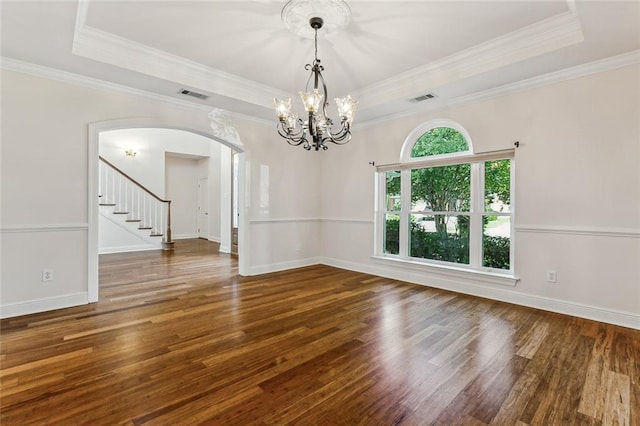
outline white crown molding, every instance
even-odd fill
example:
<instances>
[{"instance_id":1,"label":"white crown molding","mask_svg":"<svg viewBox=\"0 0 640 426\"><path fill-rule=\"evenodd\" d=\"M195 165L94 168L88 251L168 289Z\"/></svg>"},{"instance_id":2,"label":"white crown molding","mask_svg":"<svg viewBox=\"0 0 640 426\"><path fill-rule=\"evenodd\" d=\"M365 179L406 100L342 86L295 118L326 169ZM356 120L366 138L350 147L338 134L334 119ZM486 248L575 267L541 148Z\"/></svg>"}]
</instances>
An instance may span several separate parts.
<instances>
[{"instance_id":1,"label":"white crown molding","mask_svg":"<svg viewBox=\"0 0 640 426\"><path fill-rule=\"evenodd\" d=\"M436 112L458 106L475 103L497 97L529 90L595 74L629 66L640 64L640 49L611 57L598 60L573 67L549 73L482 91L459 97L435 107L427 103L422 107L414 107L409 110L363 122L354 124L354 130L380 124L385 122L413 116L427 112Z\"/></svg>"},{"instance_id":2,"label":"white crown molding","mask_svg":"<svg viewBox=\"0 0 640 426\"><path fill-rule=\"evenodd\" d=\"M417 93L458 80L496 69L578 43L584 40L580 22L577 16L569 11L547 19L472 47L442 59L417 68L354 92L354 97L369 108L385 102L411 98Z\"/></svg>"},{"instance_id":3,"label":"white crown molding","mask_svg":"<svg viewBox=\"0 0 640 426\"><path fill-rule=\"evenodd\" d=\"M516 232L523 233L561 234L566 235L576 235L596 237L631 238L640 238L640 229L622 228L581 227L555 226L539 225L516 225L515 228Z\"/></svg>"},{"instance_id":4,"label":"white crown molding","mask_svg":"<svg viewBox=\"0 0 640 426\"><path fill-rule=\"evenodd\" d=\"M191 87L210 93L237 99L248 103L268 108L272 107L271 102L272 96L287 97L286 93L280 90L212 68L191 60L156 49L151 47L89 26L80 19L81 12L79 11L72 49L73 54L98 61ZM89 7L82 4L90 2L79 2L79 7Z\"/></svg>"},{"instance_id":5,"label":"white crown molding","mask_svg":"<svg viewBox=\"0 0 640 426\"><path fill-rule=\"evenodd\" d=\"M138 89L57 69L18 60L6 57L0 57L0 68L4 70L18 72L77 86L93 89L114 92L118 92L130 96L173 106L197 112L204 112L209 113L214 108L207 105L198 104ZM224 110L225 117L252 122L263 125L273 125L272 121L230 111Z\"/></svg>"}]
</instances>

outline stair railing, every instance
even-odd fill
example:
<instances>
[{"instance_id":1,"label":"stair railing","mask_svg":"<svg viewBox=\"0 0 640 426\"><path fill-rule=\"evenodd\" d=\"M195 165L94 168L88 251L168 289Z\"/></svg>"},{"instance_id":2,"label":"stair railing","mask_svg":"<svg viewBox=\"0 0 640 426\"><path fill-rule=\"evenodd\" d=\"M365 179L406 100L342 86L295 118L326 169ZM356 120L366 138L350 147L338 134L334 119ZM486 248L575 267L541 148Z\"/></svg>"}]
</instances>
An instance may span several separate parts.
<instances>
[{"instance_id":1,"label":"stair railing","mask_svg":"<svg viewBox=\"0 0 640 426\"><path fill-rule=\"evenodd\" d=\"M173 247L173 242L171 238L171 201L162 199L101 156L99 156L99 190L100 204L114 206L114 214L127 214L127 222L139 222L139 229L149 230L152 237L162 237L162 248L170 251Z\"/></svg>"}]
</instances>

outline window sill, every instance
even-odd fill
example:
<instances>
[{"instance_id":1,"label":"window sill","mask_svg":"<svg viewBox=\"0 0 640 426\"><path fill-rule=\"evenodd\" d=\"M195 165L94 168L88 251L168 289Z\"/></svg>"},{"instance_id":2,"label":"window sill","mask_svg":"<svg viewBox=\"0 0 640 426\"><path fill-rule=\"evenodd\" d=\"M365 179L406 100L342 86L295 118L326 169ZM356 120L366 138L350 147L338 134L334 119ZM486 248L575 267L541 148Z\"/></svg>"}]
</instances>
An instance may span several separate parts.
<instances>
[{"instance_id":1,"label":"window sill","mask_svg":"<svg viewBox=\"0 0 640 426\"><path fill-rule=\"evenodd\" d=\"M414 271L424 272L451 278L471 280L484 284L490 284L514 287L519 279L519 278L510 273L500 273L476 270L460 267L445 265L435 264L386 256L375 255L371 258L377 263L386 264L390 266L400 267Z\"/></svg>"}]
</instances>

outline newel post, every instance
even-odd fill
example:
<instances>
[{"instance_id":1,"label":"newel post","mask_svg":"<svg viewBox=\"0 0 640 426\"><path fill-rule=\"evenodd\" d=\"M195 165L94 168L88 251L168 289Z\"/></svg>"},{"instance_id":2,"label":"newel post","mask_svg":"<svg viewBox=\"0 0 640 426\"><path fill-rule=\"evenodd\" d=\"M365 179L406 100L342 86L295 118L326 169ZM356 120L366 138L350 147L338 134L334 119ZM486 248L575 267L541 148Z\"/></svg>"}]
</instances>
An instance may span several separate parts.
<instances>
[{"instance_id":1,"label":"newel post","mask_svg":"<svg viewBox=\"0 0 640 426\"><path fill-rule=\"evenodd\" d=\"M163 241L163 250L173 250L174 246L174 242L172 241L171 230L171 200L167 201L167 220L166 237Z\"/></svg>"}]
</instances>

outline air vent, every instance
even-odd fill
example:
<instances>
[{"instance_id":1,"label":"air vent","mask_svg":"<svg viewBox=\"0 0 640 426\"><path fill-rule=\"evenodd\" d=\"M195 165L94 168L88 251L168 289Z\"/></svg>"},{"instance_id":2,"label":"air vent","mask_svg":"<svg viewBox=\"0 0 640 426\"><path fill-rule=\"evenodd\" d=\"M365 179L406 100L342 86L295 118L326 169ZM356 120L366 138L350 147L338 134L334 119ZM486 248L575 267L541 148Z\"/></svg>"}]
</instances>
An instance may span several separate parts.
<instances>
[{"instance_id":1,"label":"air vent","mask_svg":"<svg viewBox=\"0 0 640 426\"><path fill-rule=\"evenodd\" d=\"M186 89L182 88L184 89L180 89L179 93L183 95L194 97L203 100L205 100L209 98L209 96L204 94L193 91Z\"/></svg>"},{"instance_id":2,"label":"air vent","mask_svg":"<svg viewBox=\"0 0 640 426\"><path fill-rule=\"evenodd\" d=\"M411 101L414 102L419 102L423 101L437 97L437 95L431 92L426 94L425 94L412 99Z\"/></svg>"}]
</instances>

